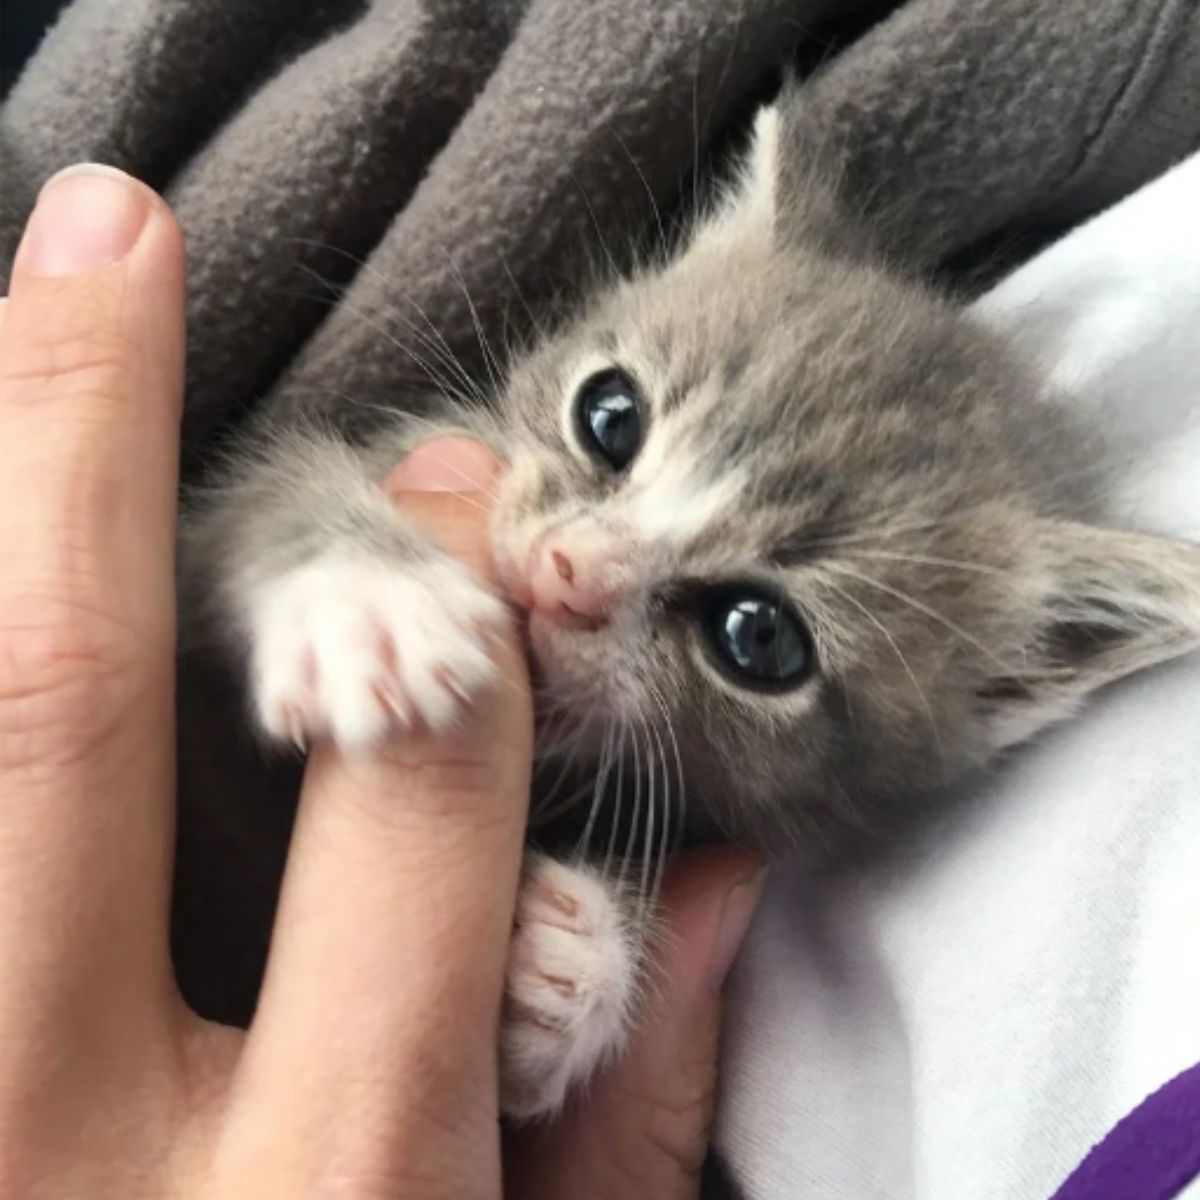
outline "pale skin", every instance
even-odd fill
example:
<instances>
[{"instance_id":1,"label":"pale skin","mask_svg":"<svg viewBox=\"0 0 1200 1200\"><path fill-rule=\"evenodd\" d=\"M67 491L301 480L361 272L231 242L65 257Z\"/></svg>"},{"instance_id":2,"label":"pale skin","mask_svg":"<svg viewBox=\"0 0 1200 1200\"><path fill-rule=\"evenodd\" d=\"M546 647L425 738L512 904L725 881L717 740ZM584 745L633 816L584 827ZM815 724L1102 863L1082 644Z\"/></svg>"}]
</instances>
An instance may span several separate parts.
<instances>
[{"instance_id":1,"label":"pale skin","mask_svg":"<svg viewBox=\"0 0 1200 1200\"><path fill-rule=\"evenodd\" d=\"M758 863L732 849L695 854L677 864L664 892L665 941L655 998L625 1056L558 1120L503 1143L497 1119L496 1045L505 965L524 842L532 730L527 674L515 635L494 648L504 679L450 739L415 738L354 760L317 746L307 769L259 1011L249 1031L217 1027L191 1014L176 989L166 944L173 836L174 541L183 344L183 239L165 203L133 179L90 169L55 178L41 194L0 310L0 874L0 1196L133 1200L329 1197L469 1200L694 1198L711 1116L721 984L755 903ZM418 448L389 480L389 494L487 582L486 492L499 466L478 443L456 438Z\"/></svg>"}]
</instances>

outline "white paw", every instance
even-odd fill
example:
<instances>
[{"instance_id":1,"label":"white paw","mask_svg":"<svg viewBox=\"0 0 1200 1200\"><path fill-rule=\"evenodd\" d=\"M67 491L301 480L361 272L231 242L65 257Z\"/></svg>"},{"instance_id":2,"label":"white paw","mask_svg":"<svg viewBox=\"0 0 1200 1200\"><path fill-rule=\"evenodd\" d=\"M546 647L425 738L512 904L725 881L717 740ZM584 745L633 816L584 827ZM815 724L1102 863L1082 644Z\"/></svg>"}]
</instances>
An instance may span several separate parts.
<instances>
[{"instance_id":1,"label":"white paw","mask_svg":"<svg viewBox=\"0 0 1200 1200\"><path fill-rule=\"evenodd\" d=\"M525 1120L559 1110L571 1086L584 1081L623 1044L635 992L637 955L613 885L594 873L543 858L530 858L519 897L507 973L506 998L501 1037L501 1107L508 1116Z\"/></svg>"},{"instance_id":2,"label":"white paw","mask_svg":"<svg viewBox=\"0 0 1200 1200\"><path fill-rule=\"evenodd\" d=\"M305 746L312 738L330 736L345 749L365 748L397 730L444 729L454 722L462 707L495 679L495 668L488 652L488 636L504 619L504 606L451 560L425 560L403 565L328 556L299 567L264 586L251 610L253 695L260 722L270 735Z\"/></svg>"}]
</instances>

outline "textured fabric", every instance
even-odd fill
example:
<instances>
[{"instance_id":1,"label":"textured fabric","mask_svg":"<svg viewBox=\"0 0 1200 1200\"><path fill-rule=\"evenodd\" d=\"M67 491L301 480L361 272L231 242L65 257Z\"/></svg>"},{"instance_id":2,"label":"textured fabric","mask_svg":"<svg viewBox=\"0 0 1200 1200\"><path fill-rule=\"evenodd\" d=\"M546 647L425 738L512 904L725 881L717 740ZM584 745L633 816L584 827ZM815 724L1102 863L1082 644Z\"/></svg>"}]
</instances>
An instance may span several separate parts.
<instances>
[{"instance_id":1,"label":"textured fabric","mask_svg":"<svg viewBox=\"0 0 1200 1200\"><path fill-rule=\"evenodd\" d=\"M1200 1064L1171 1079L1122 1120L1093 1150L1056 1193L1052 1200L1175 1200L1186 1185L1200 1176Z\"/></svg>"},{"instance_id":2,"label":"textured fabric","mask_svg":"<svg viewBox=\"0 0 1200 1200\"><path fill-rule=\"evenodd\" d=\"M1198 17L1195 3L1074 0L925 0L904 5L889 22L871 32L811 89L812 120L819 130L842 143L849 192L874 217L888 220L896 248L927 263L1005 225L1016 216L1052 208L1061 197L1076 197L1076 215L1090 207L1086 196L1107 199L1151 178L1200 142L1195 81L1185 85L1193 100L1191 112L1178 112L1172 83L1195 69L1189 56L1173 57ZM1126 148L1135 142L1142 152L1135 159Z\"/></svg>"},{"instance_id":3,"label":"textured fabric","mask_svg":"<svg viewBox=\"0 0 1200 1200\"><path fill-rule=\"evenodd\" d=\"M427 319L474 373L487 380L479 329L494 347L529 327L531 314L577 292L584 259L625 254L633 232L650 233L653 204L670 212L689 190L695 149L707 150L766 89L797 43L858 9L887 10L896 0L592 0L321 0L301 7L283 0L74 0L0 112L0 260L7 258L40 179L75 158L99 158L127 167L168 190L188 232L192 263L188 435L195 444L223 417L265 395L276 406L342 414L430 391L424 363L435 353ZM889 200L901 242L921 257L940 254L1065 199L1074 213L1150 177L1197 143L1200 105L1191 104L1199 58L1195 0L911 0L826 68L813 93L814 121L844 138L856 194Z\"/></svg>"},{"instance_id":4,"label":"textured fabric","mask_svg":"<svg viewBox=\"0 0 1200 1200\"><path fill-rule=\"evenodd\" d=\"M732 985L717 1141L750 1200L1046 1200L1116 1122L1167 1081L1200 1060L1200 962L1194 937L1200 896L1200 660L1194 655L1116 686L1071 722L1016 755L920 845L827 880L777 870ZM1130 452L1113 512L1142 528L1200 539L1200 364L1195 351L1200 318L1199 155L1036 258L978 303L978 318L1007 331ZM1113 1200L1127 1193L1101 1189L1093 1194Z\"/></svg>"},{"instance_id":5,"label":"textured fabric","mask_svg":"<svg viewBox=\"0 0 1200 1200\"><path fill-rule=\"evenodd\" d=\"M17 160L0 245L11 251L18 216L47 172L80 157L97 157L130 168L167 191L188 234L192 266L187 434L199 438L220 417L266 392L290 363L283 403L328 411L430 390L420 362L429 356L425 318L486 381L475 321L498 346L507 324L528 324L524 305L543 303L577 276L601 241L623 251L630 231L650 219L650 200L668 207L692 171L693 144L725 128L736 105L765 84L807 26L838 5L831 0L703 0L559 2L555 0L329 0L303 7L284 0L75 0L0 113L4 142ZM323 318L324 326L296 363L292 361ZM349 282L349 293L330 313L331 302Z\"/></svg>"}]
</instances>

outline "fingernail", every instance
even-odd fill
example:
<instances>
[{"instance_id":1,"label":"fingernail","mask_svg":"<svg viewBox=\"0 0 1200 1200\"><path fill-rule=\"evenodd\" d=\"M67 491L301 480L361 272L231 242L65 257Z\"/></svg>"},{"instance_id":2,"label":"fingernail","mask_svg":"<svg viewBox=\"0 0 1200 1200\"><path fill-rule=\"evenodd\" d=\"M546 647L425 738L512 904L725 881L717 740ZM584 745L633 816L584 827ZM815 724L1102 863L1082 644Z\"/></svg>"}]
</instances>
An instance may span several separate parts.
<instances>
[{"instance_id":1,"label":"fingernail","mask_svg":"<svg viewBox=\"0 0 1200 1200\"><path fill-rule=\"evenodd\" d=\"M765 867L735 884L726 895L709 960L708 978L712 987L719 989L723 984L735 960L758 905L766 873Z\"/></svg>"},{"instance_id":2,"label":"fingernail","mask_svg":"<svg viewBox=\"0 0 1200 1200\"><path fill-rule=\"evenodd\" d=\"M125 173L99 164L84 163L72 166L52 177L43 187L28 224L16 260L18 271L44 277L65 277L89 272L124 258L134 246L148 218L151 203L148 191Z\"/></svg>"},{"instance_id":3,"label":"fingernail","mask_svg":"<svg viewBox=\"0 0 1200 1200\"><path fill-rule=\"evenodd\" d=\"M462 493L487 491L494 479L501 465L489 448L478 439L464 435L450 435L431 439L418 445L390 474L385 484L388 494L400 492L439 492Z\"/></svg>"}]
</instances>

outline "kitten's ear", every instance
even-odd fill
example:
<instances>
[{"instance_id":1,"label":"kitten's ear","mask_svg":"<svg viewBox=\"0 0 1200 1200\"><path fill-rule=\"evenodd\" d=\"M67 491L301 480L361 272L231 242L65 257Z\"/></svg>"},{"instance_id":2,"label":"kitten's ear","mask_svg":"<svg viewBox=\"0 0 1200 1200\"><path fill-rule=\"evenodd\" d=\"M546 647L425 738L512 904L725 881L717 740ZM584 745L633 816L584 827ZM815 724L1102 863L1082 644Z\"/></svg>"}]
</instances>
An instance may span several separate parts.
<instances>
[{"instance_id":1,"label":"kitten's ear","mask_svg":"<svg viewBox=\"0 0 1200 1200\"><path fill-rule=\"evenodd\" d=\"M1115 680L1200 646L1200 547L1171 539L1113 531L1063 521L1046 521L1038 529L1040 571L1024 614L1028 627L1025 655L1010 674L999 671L977 695L997 748L1024 740L1042 727L1070 715L1088 693Z\"/></svg>"},{"instance_id":2,"label":"kitten's ear","mask_svg":"<svg viewBox=\"0 0 1200 1200\"><path fill-rule=\"evenodd\" d=\"M780 112L776 106L768 106L759 110L754 122L749 150L743 163L733 201L740 221L768 237L773 235L777 219L780 172Z\"/></svg>"},{"instance_id":3,"label":"kitten's ear","mask_svg":"<svg viewBox=\"0 0 1200 1200\"><path fill-rule=\"evenodd\" d=\"M740 161L736 175L724 189L717 208L696 227L687 252L701 254L750 245L768 248L775 234L779 172L779 113L776 107L768 106L759 110L755 119L749 144Z\"/></svg>"},{"instance_id":4,"label":"kitten's ear","mask_svg":"<svg viewBox=\"0 0 1200 1200\"><path fill-rule=\"evenodd\" d=\"M814 122L806 118L804 89L793 82L786 85L776 104L760 110L755 120L751 142L729 207L742 227L781 245L799 245L810 251L819 249L837 257L868 258L874 251L872 234L847 210L840 193L841 159L832 144L814 131Z\"/></svg>"},{"instance_id":5,"label":"kitten's ear","mask_svg":"<svg viewBox=\"0 0 1200 1200\"><path fill-rule=\"evenodd\" d=\"M838 176L830 149L811 134L810 123L800 119L795 85L787 87L777 103L759 110L738 172L713 215L699 226L690 249L699 252L757 243L765 247L797 244L839 255L859 256L869 248L869 236L844 213L837 195Z\"/></svg>"}]
</instances>

